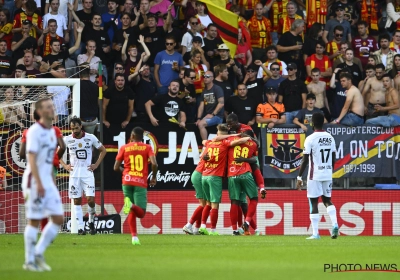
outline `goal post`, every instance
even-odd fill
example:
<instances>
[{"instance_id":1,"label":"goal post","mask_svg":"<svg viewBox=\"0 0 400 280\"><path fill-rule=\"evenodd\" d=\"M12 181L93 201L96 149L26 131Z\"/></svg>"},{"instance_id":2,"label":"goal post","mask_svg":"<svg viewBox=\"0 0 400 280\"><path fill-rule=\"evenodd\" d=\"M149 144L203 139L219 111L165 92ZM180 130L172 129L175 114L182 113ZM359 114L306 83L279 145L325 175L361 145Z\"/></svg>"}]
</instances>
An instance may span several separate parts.
<instances>
[{"instance_id":1,"label":"goal post","mask_svg":"<svg viewBox=\"0 0 400 280\"><path fill-rule=\"evenodd\" d=\"M33 123L29 118L29 114L33 114L30 109L29 113L25 111L25 125L20 127L13 120L17 118L15 112L16 108L31 108L32 103L36 102L44 94L50 94L49 87L55 87L66 88L73 87L68 97L72 99L71 107L67 107L69 115L80 117L80 78L3 78L0 81L0 116L1 145L2 144L0 156L1 166L6 169L6 181L11 182L6 190L0 192L0 233L22 233L26 223L21 189L22 174L27 164L18 157L20 141L20 137L24 129L29 127ZM68 211L70 207L71 219L71 233L78 233L77 223L74 211L73 200L70 200L70 206L69 206L67 195L68 191L67 184L65 180L69 176L66 174L61 174L57 179L57 186L63 193L64 210ZM14 101L4 93L10 88L12 88ZM28 88L23 94L23 98L17 97L16 93ZM52 100L56 100L56 96L60 93L56 91L51 93ZM10 135L15 135L16 140L10 144ZM67 104L61 104L65 108Z\"/></svg>"}]
</instances>

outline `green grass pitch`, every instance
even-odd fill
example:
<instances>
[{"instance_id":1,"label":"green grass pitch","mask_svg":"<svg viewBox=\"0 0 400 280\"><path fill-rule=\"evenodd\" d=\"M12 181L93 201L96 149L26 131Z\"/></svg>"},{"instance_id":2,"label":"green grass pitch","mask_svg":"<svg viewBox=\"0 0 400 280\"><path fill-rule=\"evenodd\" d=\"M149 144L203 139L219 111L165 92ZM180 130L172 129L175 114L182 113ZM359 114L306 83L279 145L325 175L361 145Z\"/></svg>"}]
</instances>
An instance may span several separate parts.
<instances>
[{"instance_id":1,"label":"green grass pitch","mask_svg":"<svg viewBox=\"0 0 400 280\"><path fill-rule=\"evenodd\" d=\"M400 273L366 272L334 273L324 272L324 264L381 264L395 264L400 271L400 237L357 237L341 236L335 241L324 235L321 240L305 240L305 236L200 236L178 235L140 235L142 246L131 246L131 235L112 235L80 236L61 233L45 254L46 260L54 271L38 273L22 271L24 256L23 235L18 235L0 235L0 280L27 279L58 279L88 279L92 280L105 279L117 279L136 280L151 279L174 280L247 279L251 280L274 279L292 280L305 279L309 280L320 279L400 279Z\"/></svg>"}]
</instances>

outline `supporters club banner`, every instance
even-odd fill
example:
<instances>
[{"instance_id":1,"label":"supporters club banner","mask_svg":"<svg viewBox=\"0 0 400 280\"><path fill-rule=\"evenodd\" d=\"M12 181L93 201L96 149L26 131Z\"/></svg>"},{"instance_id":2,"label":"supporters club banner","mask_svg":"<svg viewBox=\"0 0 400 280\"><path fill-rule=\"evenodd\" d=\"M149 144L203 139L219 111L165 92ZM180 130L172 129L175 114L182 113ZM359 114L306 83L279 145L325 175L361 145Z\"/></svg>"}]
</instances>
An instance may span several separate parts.
<instances>
[{"instance_id":1,"label":"supporters club banner","mask_svg":"<svg viewBox=\"0 0 400 280\"><path fill-rule=\"evenodd\" d=\"M400 236L400 198L399 191L391 190L333 190L332 200L336 207L340 234L352 236L364 235L369 236ZM260 199L254 218L263 234L270 235L311 235L312 230L309 218L309 206L305 191L289 190L270 190L265 200ZM176 191L148 192L147 212L144 218L137 220L139 234L183 234L182 228L187 222L198 205L198 201L195 197L195 192L192 188L190 191ZM0 192L0 200L6 203L0 207L0 233L12 233L23 232L26 224L22 192ZM106 215L115 215L103 217L96 227L99 233L117 233L109 230L116 230L117 222L120 215L121 233L129 233L129 227L127 217L123 212L123 196L122 191L106 191L104 194ZM223 191L222 200L219 210L217 229L221 234L232 234L229 212L230 204L228 191ZM319 202L320 222L319 226L321 235L328 235L332 227L330 219L323 204ZM70 216L70 203L65 192L61 192L65 212L65 216ZM96 192L96 212L100 214L100 192ZM84 200L82 212L87 213L87 205ZM210 229L210 222L206 225ZM111 220L110 216L117 219Z\"/></svg>"},{"instance_id":2,"label":"supporters club banner","mask_svg":"<svg viewBox=\"0 0 400 280\"><path fill-rule=\"evenodd\" d=\"M371 126L348 127L336 125L326 125L324 129L334 137L336 144L336 160L333 175L334 178L351 177L395 177L400 180L400 127L390 128L386 128ZM305 134L301 128L294 127L285 127L263 128L261 134L261 139L263 144L262 151L264 164L263 169L264 177L271 178L281 178L285 179L297 177L299 168L302 160L302 152L306 136L312 133L311 129Z\"/></svg>"}]
</instances>

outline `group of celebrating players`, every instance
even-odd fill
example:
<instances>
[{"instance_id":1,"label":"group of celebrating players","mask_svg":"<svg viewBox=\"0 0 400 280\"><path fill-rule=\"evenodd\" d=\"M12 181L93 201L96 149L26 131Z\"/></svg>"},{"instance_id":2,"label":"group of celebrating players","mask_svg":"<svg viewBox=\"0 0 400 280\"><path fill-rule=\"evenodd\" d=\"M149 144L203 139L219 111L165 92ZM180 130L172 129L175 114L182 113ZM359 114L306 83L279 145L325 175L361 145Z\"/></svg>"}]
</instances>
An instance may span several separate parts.
<instances>
[{"instance_id":1,"label":"group of celebrating players","mask_svg":"<svg viewBox=\"0 0 400 280\"><path fill-rule=\"evenodd\" d=\"M106 149L94 135L83 131L81 120L75 116L69 121L72 134L63 138L58 128L51 126L55 115L52 99L44 98L35 103L35 119L38 121L25 131L20 151L20 156L27 159L27 167L23 175L22 186L25 201L27 224L24 234L25 254L25 262L23 268L30 271L50 271L51 267L45 261L43 256L45 251L57 235L60 227L64 223L62 202L55 183L56 169L60 163L70 173L69 186L69 198L74 200L74 206L78 227L78 234L85 235L82 206L82 193L84 192L88 202L89 228L91 235L96 234L94 223L95 207L95 185L93 172L100 164L106 154ZM234 235L250 235L249 228L253 227L257 236L261 234L253 218L258 205L258 191L265 198L264 180L258 162L258 152L259 144L250 126L238 123L236 114L230 114L227 118L227 123L218 125L215 139L203 141L203 149L198 165L191 178L200 204L182 230L188 234L217 235L218 210L222 195L222 179L228 177L228 191L231 202L230 217ZM314 234L307 239L319 239L318 226L319 221L318 200L320 195L332 222L332 238L338 238L338 228L335 207L330 200L332 188L332 171L334 162L335 142L330 134L322 130L324 119L323 114L315 113L312 118L314 133L306 138L303 160L297 180L298 189L302 188L302 175L310 160L307 184L307 193L310 203L310 219ZM151 146L143 142L144 130L138 126L132 130L130 142L120 148L114 166L114 170L122 173L122 186L124 197L123 212L127 214L133 245L141 245L137 235L136 217L141 219L145 216L147 204L148 166L150 161L152 169L151 185L155 185L158 168L157 162ZM93 147L100 151L97 161L92 165L92 151ZM66 164L61 158L68 147L70 164ZM38 228L42 220L42 234L37 242ZM210 215L211 231L206 230L207 220ZM250 199L248 204L246 196Z\"/></svg>"}]
</instances>

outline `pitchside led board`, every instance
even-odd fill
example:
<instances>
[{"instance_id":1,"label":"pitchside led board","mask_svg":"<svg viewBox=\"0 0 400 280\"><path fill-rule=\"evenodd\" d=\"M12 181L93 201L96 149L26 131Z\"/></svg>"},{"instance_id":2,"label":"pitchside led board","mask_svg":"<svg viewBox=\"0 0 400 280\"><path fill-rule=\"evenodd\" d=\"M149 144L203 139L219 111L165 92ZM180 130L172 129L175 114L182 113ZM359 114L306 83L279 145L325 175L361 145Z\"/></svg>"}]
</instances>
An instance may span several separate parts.
<instances>
[{"instance_id":1,"label":"pitchside led board","mask_svg":"<svg viewBox=\"0 0 400 280\"><path fill-rule=\"evenodd\" d=\"M333 178L352 177L395 177L400 180L400 127L390 128L385 128L373 126L366 126L350 127L329 124L323 128L334 137L336 144L336 161L333 173ZM307 136L313 132L311 128L306 133L300 128L295 125L291 126L268 128L262 128L260 133L262 144L262 152L264 164L263 173L265 177L272 178L293 178L297 177L299 168L302 160L302 151L304 147L304 142Z\"/></svg>"}]
</instances>

